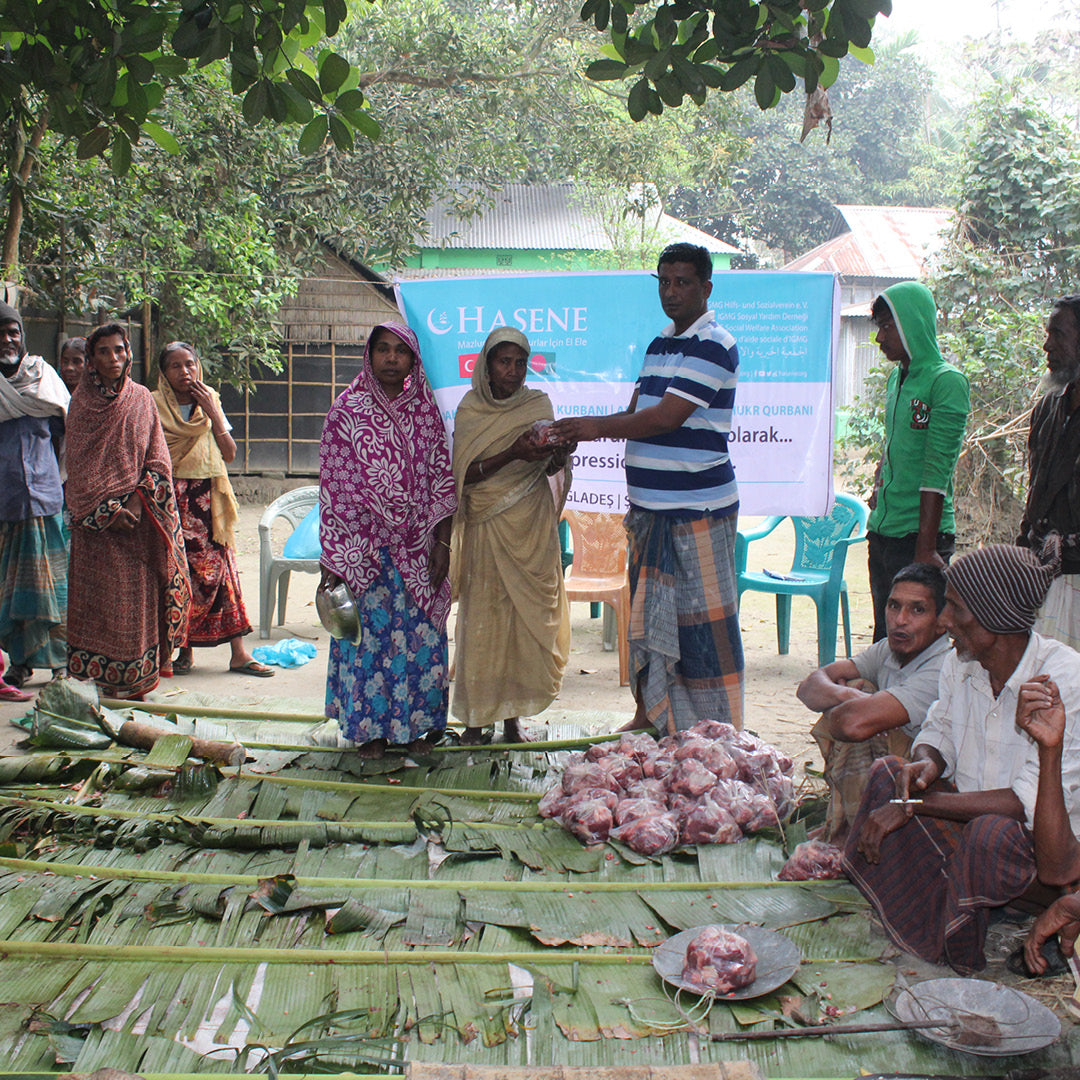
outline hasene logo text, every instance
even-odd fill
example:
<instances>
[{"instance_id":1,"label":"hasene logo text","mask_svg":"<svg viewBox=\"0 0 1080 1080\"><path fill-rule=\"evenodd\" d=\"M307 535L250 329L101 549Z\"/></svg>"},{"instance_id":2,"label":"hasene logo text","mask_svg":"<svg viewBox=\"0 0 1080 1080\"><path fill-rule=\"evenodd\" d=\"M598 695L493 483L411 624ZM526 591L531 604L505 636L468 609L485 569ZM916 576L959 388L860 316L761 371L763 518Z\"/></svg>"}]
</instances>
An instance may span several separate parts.
<instances>
[{"instance_id":1,"label":"hasene logo text","mask_svg":"<svg viewBox=\"0 0 1080 1080\"><path fill-rule=\"evenodd\" d=\"M539 308L515 308L508 319L500 308L493 310L482 306L456 308L456 320L448 311L435 308L429 309L426 320L428 328L434 334L441 335L455 331L460 334L488 334L493 329L500 326L513 326L527 334L551 333L557 330L582 333L587 331L587 307Z\"/></svg>"}]
</instances>

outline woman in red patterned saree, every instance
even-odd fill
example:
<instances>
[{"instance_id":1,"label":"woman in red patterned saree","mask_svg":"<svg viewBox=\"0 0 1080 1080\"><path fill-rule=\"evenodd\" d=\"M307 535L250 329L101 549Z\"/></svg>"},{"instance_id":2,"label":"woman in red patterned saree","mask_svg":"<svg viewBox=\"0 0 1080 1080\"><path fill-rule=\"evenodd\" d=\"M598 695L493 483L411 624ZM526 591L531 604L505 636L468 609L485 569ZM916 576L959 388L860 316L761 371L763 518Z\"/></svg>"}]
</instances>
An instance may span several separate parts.
<instances>
[{"instance_id":1,"label":"woman in red patterned saree","mask_svg":"<svg viewBox=\"0 0 1080 1080\"><path fill-rule=\"evenodd\" d=\"M158 685L159 673L186 634L190 603L185 547L173 490L170 457L151 392L130 378L131 354L124 328L114 323L97 328L87 339L87 367L72 399L67 428L68 468L66 498L72 519L68 614L68 670L73 677L95 681L104 695L137 700Z\"/></svg>"},{"instance_id":2,"label":"woman in red patterned saree","mask_svg":"<svg viewBox=\"0 0 1080 1080\"><path fill-rule=\"evenodd\" d=\"M213 647L228 642L231 649L230 672L269 678L275 670L253 659L243 640L252 630L243 601L235 556L235 531L238 509L226 468L237 452L230 425L223 412L218 393L203 382L201 364L193 346L177 340L164 346L159 356L158 390L153 394L172 461L173 482L185 542L193 605L187 635L173 664L174 675L186 675L192 670L192 647Z\"/></svg>"}]
</instances>

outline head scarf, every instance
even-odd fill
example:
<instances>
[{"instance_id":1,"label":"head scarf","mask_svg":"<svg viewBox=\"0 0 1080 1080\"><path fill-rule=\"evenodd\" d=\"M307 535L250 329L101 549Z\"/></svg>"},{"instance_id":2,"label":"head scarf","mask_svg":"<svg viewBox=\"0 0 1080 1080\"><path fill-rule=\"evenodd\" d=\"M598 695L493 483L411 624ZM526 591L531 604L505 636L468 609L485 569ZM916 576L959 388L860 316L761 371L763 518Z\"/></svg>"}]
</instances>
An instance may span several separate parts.
<instances>
[{"instance_id":1,"label":"head scarf","mask_svg":"<svg viewBox=\"0 0 1080 1080\"><path fill-rule=\"evenodd\" d=\"M917 370L923 366L943 363L937 340L936 325L937 312L933 294L925 285L915 281L903 281L884 290L880 295L890 309L905 351L910 359L909 370Z\"/></svg>"},{"instance_id":2,"label":"head scarf","mask_svg":"<svg viewBox=\"0 0 1080 1080\"><path fill-rule=\"evenodd\" d=\"M147 472L171 482L171 462L155 404L149 390L123 375L115 392L102 393L102 384L88 364L73 396L67 425L68 475L65 497L74 519L78 520L92 513L107 500L125 496L134 490Z\"/></svg>"},{"instance_id":3,"label":"head scarf","mask_svg":"<svg viewBox=\"0 0 1080 1080\"><path fill-rule=\"evenodd\" d=\"M489 356L496 347L504 343L511 343L523 349L528 357L531 353L531 348L528 338L521 332L513 328L504 326L493 329L487 338L473 369L471 381L472 388L486 404L501 408L510 407L526 395L538 393L524 384L507 399L496 399L491 388L488 367Z\"/></svg>"},{"instance_id":4,"label":"head scarf","mask_svg":"<svg viewBox=\"0 0 1080 1080\"><path fill-rule=\"evenodd\" d=\"M70 395L58 374L42 357L27 355L22 319L18 311L5 303L0 303L0 323L15 322L19 326L21 338L20 362L11 377L0 374L0 423L24 416L41 418L66 415L70 399Z\"/></svg>"},{"instance_id":5,"label":"head scarf","mask_svg":"<svg viewBox=\"0 0 1080 1080\"><path fill-rule=\"evenodd\" d=\"M1053 534L1038 554L1029 549L1005 544L989 545L961 556L945 568L946 581L960 597L982 627L993 633L1002 634L1022 633L1031 630L1050 585L1060 572L1060 538Z\"/></svg>"},{"instance_id":6,"label":"head scarf","mask_svg":"<svg viewBox=\"0 0 1080 1080\"><path fill-rule=\"evenodd\" d=\"M435 524L454 513L457 503L453 485L445 427L422 364L417 336L406 326L392 321L373 327L366 346L361 371L331 408L324 426L320 448L320 540L323 564L345 580L358 598L379 573L379 550L385 547L415 601L437 625L444 625L450 606L450 584L445 580L437 592L431 588L428 567ZM389 399L374 374L371 363L372 342L380 328L399 336L413 352L414 364L399 396Z\"/></svg>"},{"instance_id":7,"label":"head scarf","mask_svg":"<svg viewBox=\"0 0 1080 1080\"><path fill-rule=\"evenodd\" d=\"M459 404L455 420L453 455L453 467L459 499L463 498L465 472L474 459L497 453L509 447L521 433L538 420L553 418L551 401L543 391L530 388L525 382L509 398L497 399L492 392L488 372L488 357L499 344L510 342L531 353L530 343L523 333L510 327L499 327L491 331L473 368L471 383L472 387ZM507 480L520 470L503 469ZM539 462L540 472L544 473L545 463ZM507 497L512 497L513 492L506 492ZM531 467L525 472L535 472Z\"/></svg>"},{"instance_id":8,"label":"head scarf","mask_svg":"<svg viewBox=\"0 0 1080 1080\"><path fill-rule=\"evenodd\" d=\"M235 548L235 527L238 516L238 506L229 480L227 467L213 434L211 420L198 405L194 405L189 419L185 420L175 393L163 370L159 370L157 387L154 396L171 459L174 479L211 479L211 516L214 542L226 547ZM204 378L198 354L192 353L196 362L196 377L200 382ZM220 395L211 388L210 394L220 409ZM177 344L177 349L188 347Z\"/></svg>"}]
</instances>

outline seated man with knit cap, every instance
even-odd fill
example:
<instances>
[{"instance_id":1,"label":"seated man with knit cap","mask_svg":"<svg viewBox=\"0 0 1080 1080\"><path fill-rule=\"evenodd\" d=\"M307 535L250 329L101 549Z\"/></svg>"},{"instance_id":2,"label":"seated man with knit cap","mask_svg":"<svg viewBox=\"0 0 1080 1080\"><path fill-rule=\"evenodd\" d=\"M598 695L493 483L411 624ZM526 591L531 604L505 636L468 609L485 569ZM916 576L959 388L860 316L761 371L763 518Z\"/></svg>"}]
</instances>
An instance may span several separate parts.
<instances>
[{"instance_id":1,"label":"seated man with knit cap","mask_svg":"<svg viewBox=\"0 0 1080 1080\"><path fill-rule=\"evenodd\" d=\"M898 946L932 963L946 963L961 973L982 970L989 909L1005 905L1025 893L1037 878L1036 851L1031 830L1035 822L1040 765L1035 741L1016 722L1028 723L1025 712L1018 713L1023 693L1046 678L1053 682L1067 716L1064 745L1075 750L1080 732L1080 654L1030 629L1059 565L1056 545L1049 541L1042 554L1009 545L992 545L964 555L946 569L946 604L941 618L956 647L943 664L938 695L912 747L910 763L890 757L877 760L845 849L844 870L879 913L887 933ZM1065 752L1062 785L1074 830L1080 827L1080 754Z\"/></svg>"}]
</instances>

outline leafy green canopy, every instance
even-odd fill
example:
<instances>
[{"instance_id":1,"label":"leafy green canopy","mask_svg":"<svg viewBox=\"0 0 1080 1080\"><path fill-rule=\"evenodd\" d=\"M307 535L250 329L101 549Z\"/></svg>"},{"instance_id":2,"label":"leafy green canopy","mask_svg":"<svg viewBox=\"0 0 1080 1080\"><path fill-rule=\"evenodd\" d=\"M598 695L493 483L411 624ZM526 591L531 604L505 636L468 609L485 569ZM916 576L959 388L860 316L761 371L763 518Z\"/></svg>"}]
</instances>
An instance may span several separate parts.
<instances>
[{"instance_id":1,"label":"leafy green canopy","mask_svg":"<svg viewBox=\"0 0 1080 1080\"><path fill-rule=\"evenodd\" d=\"M769 109L801 79L807 92L832 85L839 72L839 59L850 53L867 60L875 16L891 13L891 0L771 0L760 3L738 0L585 0L580 18L610 33L610 45L603 50L609 57L590 63L586 75L597 81L637 78L627 97L627 109L635 121L681 104L685 97L702 106L710 90L733 91L753 78L755 97L760 108Z\"/></svg>"},{"instance_id":2,"label":"leafy green canopy","mask_svg":"<svg viewBox=\"0 0 1080 1080\"><path fill-rule=\"evenodd\" d=\"M243 95L243 116L251 124L266 117L278 124L301 124L300 144L305 153L321 144L328 134L339 148L352 147L355 130L374 139L380 127L366 110L355 72L343 57L319 44L336 34L347 14L346 0L182 0L178 3L145 0L7 0L0 9L0 113L28 123L47 109L49 128L78 140L78 156L85 159L111 152L112 171L121 176L130 168L132 147L145 134L171 154L179 150L175 137L156 119L170 86L195 70L223 60L228 61L232 94Z\"/></svg>"}]
</instances>

